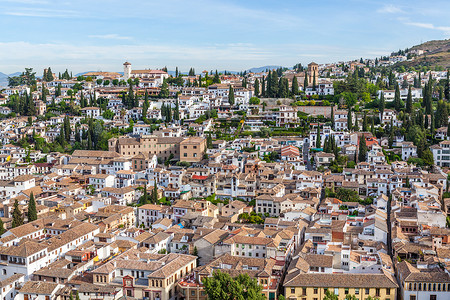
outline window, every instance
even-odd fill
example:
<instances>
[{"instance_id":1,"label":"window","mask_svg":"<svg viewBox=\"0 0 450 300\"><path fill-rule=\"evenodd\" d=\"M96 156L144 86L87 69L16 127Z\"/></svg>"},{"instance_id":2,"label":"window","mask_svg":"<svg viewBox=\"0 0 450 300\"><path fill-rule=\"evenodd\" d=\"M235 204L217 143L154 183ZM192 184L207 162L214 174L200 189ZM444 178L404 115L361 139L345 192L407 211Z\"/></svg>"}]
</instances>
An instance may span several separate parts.
<instances>
[{"instance_id":1,"label":"window","mask_svg":"<svg viewBox=\"0 0 450 300\"><path fill-rule=\"evenodd\" d=\"M334 294L338 296L339 294L339 288L335 288L334 290Z\"/></svg>"},{"instance_id":2,"label":"window","mask_svg":"<svg viewBox=\"0 0 450 300\"><path fill-rule=\"evenodd\" d=\"M379 297L380 295L380 289L378 288L376 288L376 297Z\"/></svg>"},{"instance_id":3,"label":"window","mask_svg":"<svg viewBox=\"0 0 450 300\"><path fill-rule=\"evenodd\" d=\"M318 294L318 288L314 288L314 294Z\"/></svg>"},{"instance_id":4,"label":"window","mask_svg":"<svg viewBox=\"0 0 450 300\"><path fill-rule=\"evenodd\" d=\"M368 288L365 289L365 293L367 296L370 292L370 289Z\"/></svg>"},{"instance_id":5,"label":"window","mask_svg":"<svg viewBox=\"0 0 450 300\"><path fill-rule=\"evenodd\" d=\"M345 288L344 294L347 295L349 294L349 289L347 288Z\"/></svg>"},{"instance_id":6,"label":"window","mask_svg":"<svg viewBox=\"0 0 450 300\"><path fill-rule=\"evenodd\" d=\"M416 300L416 295L410 295L410 296L409 300Z\"/></svg>"},{"instance_id":7,"label":"window","mask_svg":"<svg viewBox=\"0 0 450 300\"><path fill-rule=\"evenodd\" d=\"M307 289L306 288L302 288L302 295L306 295L306 291Z\"/></svg>"},{"instance_id":8,"label":"window","mask_svg":"<svg viewBox=\"0 0 450 300\"><path fill-rule=\"evenodd\" d=\"M437 298L437 296L435 295L430 295L430 300L436 300Z\"/></svg>"},{"instance_id":9,"label":"window","mask_svg":"<svg viewBox=\"0 0 450 300\"><path fill-rule=\"evenodd\" d=\"M390 295L390 288L387 288L386 291L386 295Z\"/></svg>"},{"instance_id":10,"label":"window","mask_svg":"<svg viewBox=\"0 0 450 300\"><path fill-rule=\"evenodd\" d=\"M184 153L184 157L187 157L187 153Z\"/></svg>"},{"instance_id":11,"label":"window","mask_svg":"<svg viewBox=\"0 0 450 300\"><path fill-rule=\"evenodd\" d=\"M291 288L291 293L294 294L295 294L295 288Z\"/></svg>"},{"instance_id":12,"label":"window","mask_svg":"<svg viewBox=\"0 0 450 300\"><path fill-rule=\"evenodd\" d=\"M359 295L359 288L355 288L355 295Z\"/></svg>"}]
</instances>

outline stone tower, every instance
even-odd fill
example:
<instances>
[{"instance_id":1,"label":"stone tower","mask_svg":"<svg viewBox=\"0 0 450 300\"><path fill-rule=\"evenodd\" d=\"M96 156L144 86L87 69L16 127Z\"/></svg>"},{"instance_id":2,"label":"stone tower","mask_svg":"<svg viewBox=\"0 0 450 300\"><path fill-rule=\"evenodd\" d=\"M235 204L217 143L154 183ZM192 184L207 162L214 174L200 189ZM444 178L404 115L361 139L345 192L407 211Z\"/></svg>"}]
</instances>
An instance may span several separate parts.
<instances>
[{"instance_id":1,"label":"stone tower","mask_svg":"<svg viewBox=\"0 0 450 300\"><path fill-rule=\"evenodd\" d=\"M126 62L122 65L124 65L124 80L127 81L130 77L131 79L131 63L127 62Z\"/></svg>"},{"instance_id":2,"label":"stone tower","mask_svg":"<svg viewBox=\"0 0 450 300\"><path fill-rule=\"evenodd\" d=\"M316 86L318 83L318 79L319 75L318 66L319 65L314 62L311 62L308 66L307 75L308 73L308 86L312 86L314 82L314 76L315 78Z\"/></svg>"}]
</instances>

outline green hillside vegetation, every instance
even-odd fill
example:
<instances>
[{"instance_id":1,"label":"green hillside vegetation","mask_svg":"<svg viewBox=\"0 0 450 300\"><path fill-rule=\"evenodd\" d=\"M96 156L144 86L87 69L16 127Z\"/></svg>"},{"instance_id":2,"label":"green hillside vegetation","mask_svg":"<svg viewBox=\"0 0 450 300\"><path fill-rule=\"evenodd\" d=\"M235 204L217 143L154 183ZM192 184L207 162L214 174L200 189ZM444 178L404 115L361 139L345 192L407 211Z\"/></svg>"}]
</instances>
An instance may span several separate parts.
<instances>
[{"instance_id":1,"label":"green hillside vegetation","mask_svg":"<svg viewBox=\"0 0 450 300\"><path fill-rule=\"evenodd\" d=\"M450 68L450 39L445 40L437 40L429 41L419 45L417 45L409 49L409 51L414 50L422 50L426 52L423 55L417 56L414 60L397 63L394 67L399 67L403 66L408 69L412 67L416 68L421 67L427 67L434 70L442 70Z\"/></svg>"}]
</instances>

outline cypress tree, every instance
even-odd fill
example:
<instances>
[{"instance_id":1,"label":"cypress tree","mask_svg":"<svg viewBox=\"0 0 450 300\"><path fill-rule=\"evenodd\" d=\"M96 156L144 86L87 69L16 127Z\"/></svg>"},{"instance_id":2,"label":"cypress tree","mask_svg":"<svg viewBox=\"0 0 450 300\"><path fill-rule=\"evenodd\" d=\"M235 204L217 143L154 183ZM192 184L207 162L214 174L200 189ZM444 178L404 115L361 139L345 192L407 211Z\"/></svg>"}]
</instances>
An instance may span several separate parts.
<instances>
[{"instance_id":1,"label":"cypress tree","mask_svg":"<svg viewBox=\"0 0 450 300\"><path fill-rule=\"evenodd\" d=\"M75 300L80 300L79 293L77 289L76 294Z\"/></svg>"},{"instance_id":2,"label":"cypress tree","mask_svg":"<svg viewBox=\"0 0 450 300\"><path fill-rule=\"evenodd\" d=\"M28 212L27 214L28 218L28 222L30 222L36 220L37 220L37 216L36 203L35 201L33 192L31 192L28 205Z\"/></svg>"},{"instance_id":3,"label":"cypress tree","mask_svg":"<svg viewBox=\"0 0 450 300\"><path fill-rule=\"evenodd\" d=\"M398 84L395 84L395 90L394 103L393 103L396 110L399 111L401 108L401 101L399 88Z\"/></svg>"},{"instance_id":4,"label":"cypress tree","mask_svg":"<svg viewBox=\"0 0 450 300\"><path fill-rule=\"evenodd\" d=\"M430 131L432 136L434 136L435 126L435 120L433 112L431 115L431 126Z\"/></svg>"},{"instance_id":5,"label":"cypress tree","mask_svg":"<svg viewBox=\"0 0 450 300\"><path fill-rule=\"evenodd\" d=\"M270 89L268 89L269 97L277 97L279 88L278 77L278 76L277 72L273 71L272 73L271 71L271 75L269 79L270 85Z\"/></svg>"},{"instance_id":6,"label":"cypress tree","mask_svg":"<svg viewBox=\"0 0 450 300\"><path fill-rule=\"evenodd\" d=\"M92 150L93 148L92 140L91 136L92 135L88 133L88 139L87 146L88 150Z\"/></svg>"},{"instance_id":7,"label":"cypress tree","mask_svg":"<svg viewBox=\"0 0 450 300\"><path fill-rule=\"evenodd\" d=\"M228 101L230 105L230 106L234 106L235 102L234 91L231 85L229 87Z\"/></svg>"},{"instance_id":8,"label":"cypress tree","mask_svg":"<svg viewBox=\"0 0 450 300\"><path fill-rule=\"evenodd\" d=\"M351 130L353 125L352 124L352 118L351 109L349 108L347 116L347 123L348 121L347 126L348 124L347 128L350 132Z\"/></svg>"},{"instance_id":9,"label":"cypress tree","mask_svg":"<svg viewBox=\"0 0 450 300\"><path fill-rule=\"evenodd\" d=\"M364 135L361 135L360 139L359 140L359 144L358 159L361 163L362 162L366 160L367 148L367 147Z\"/></svg>"},{"instance_id":10,"label":"cypress tree","mask_svg":"<svg viewBox=\"0 0 450 300\"><path fill-rule=\"evenodd\" d=\"M143 195L141 199L141 204L148 204L148 200L147 185L144 185Z\"/></svg>"},{"instance_id":11,"label":"cypress tree","mask_svg":"<svg viewBox=\"0 0 450 300\"><path fill-rule=\"evenodd\" d=\"M49 82L53 81L54 77L53 79L53 74L50 67L49 66L45 75L45 79L44 80L48 82Z\"/></svg>"},{"instance_id":12,"label":"cypress tree","mask_svg":"<svg viewBox=\"0 0 450 300\"><path fill-rule=\"evenodd\" d=\"M381 91L380 103L379 107L381 118L382 121L383 117L385 106L385 102L384 93L385 92Z\"/></svg>"},{"instance_id":13,"label":"cypress tree","mask_svg":"<svg viewBox=\"0 0 450 300\"><path fill-rule=\"evenodd\" d=\"M314 70L313 77L313 91L316 91L316 74Z\"/></svg>"},{"instance_id":14,"label":"cypress tree","mask_svg":"<svg viewBox=\"0 0 450 300\"><path fill-rule=\"evenodd\" d=\"M368 112L364 111L363 119L363 123L362 128L363 132L366 132L368 129L367 117L367 113Z\"/></svg>"},{"instance_id":15,"label":"cypress tree","mask_svg":"<svg viewBox=\"0 0 450 300\"><path fill-rule=\"evenodd\" d=\"M446 80L446 85L444 90L445 98L448 100L446 101L450 101L450 69L447 69Z\"/></svg>"},{"instance_id":16,"label":"cypress tree","mask_svg":"<svg viewBox=\"0 0 450 300\"><path fill-rule=\"evenodd\" d=\"M374 121L374 116L372 116L371 125L371 133L374 134L375 134Z\"/></svg>"},{"instance_id":17,"label":"cypress tree","mask_svg":"<svg viewBox=\"0 0 450 300\"><path fill-rule=\"evenodd\" d=\"M175 107L173 117L174 120L178 120L180 119L179 110L179 102L177 98L176 100Z\"/></svg>"},{"instance_id":18,"label":"cypress tree","mask_svg":"<svg viewBox=\"0 0 450 300\"><path fill-rule=\"evenodd\" d=\"M213 79L213 83L219 83L221 82L220 79L217 69L216 71Z\"/></svg>"},{"instance_id":19,"label":"cypress tree","mask_svg":"<svg viewBox=\"0 0 450 300\"><path fill-rule=\"evenodd\" d=\"M406 111L407 113L411 113L412 111L412 101L411 86L409 86L408 91L408 93L406 103Z\"/></svg>"},{"instance_id":20,"label":"cypress tree","mask_svg":"<svg viewBox=\"0 0 450 300\"><path fill-rule=\"evenodd\" d=\"M305 92L308 85L308 79L307 75L308 76L306 71L303 73L305 74L303 87L304 89Z\"/></svg>"},{"instance_id":21,"label":"cypress tree","mask_svg":"<svg viewBox=\"0 0 450 300\"><path fill-rule=\"evenodd\" d=\"M1 218L0 219L0 236L4 234L6 231L5 226L4 228L4 224Z\"/></svg>"},{"instance_id":22,"label":"cypress tree","mask_svg":"<svg viewBox=\"0 0 450 300\"><path fill-rule=\"evenodd\" d=\"M260 93L260 89L259 85L260 85L259 81L256 77L254 84L254 94L257 98L258 97Z\"/></svg>"},{"instance_id":23,"label":"cypress tree","mask_svg":"<svg viewBox=\"0 0 450 300\"><path fill-rule=\"evenodd\" d=\"M429 82L426 89L427 90L426 94L427 98L426 103L426 107L425 107L427 115L432 113L432 84L433 83Z\"/></svg>"},{"instance_id":24,"label":"cypress tree","mask_svg":"<svg viewBox=\"0 0 450 300\"><path fill-rule=\"evenodd\" d=\"M298 81L296 76L293 77L292 86L292 95L294 96L299 94L299 90Z\"/></svg>"},{"instance_id":25,"label":"cypress tree","mask_svg":"<svg viewBox=\"0 0 450 300\"><path fill-rule=\"evenodd\" d=\"M358 118L358 116L355 112L355 126L354 124L355 131L359 131Z\"/></svg>"},{"instance_id":26,"label":"cypress tree","mask_svg":"<svg viewBox=\"0 0 450 300\"><path fill-rule=\"evenodd\" d=\"M317 129L316 145L316 148L320 148L321 146L321 140L320 129L320 125L318 122Z\"/></svg>"},{"instance_id":27,"label":"cypress tree","mask_svg":"<svg viewBox=\"0 0 450 300\"><path fill-rule=\"evenodd\" d=\"M325 138L323 150L325 153L329 153L329 138L328 136Z\"/></svg>"},{"instance_id":28,"label":"cypress tree","mask_svg":"<svg viewBox=\"0 0 450 300\"><path fill-rule=\"evenodd\" d=\"M266 97L267 96L266 91L267 91L266 86L266 77L263 76L262 78L261 89L261 95L262 97Z\"/></svg>"},{"instance_id":29,"label":"cypress tree","mask_svg":"<svg viewBox=\"0 0 450 300\"><path fill-rule=\"evenodd\" d=\"M335 124L334 115L334 106L335 105L331 106L331 118L332 128L334 129Z\"/></svg>"},{"instance_id":30,"label":"cypress tree","mask_svg":"<svg viewBox=\"0 0 450 300\"><path fill-rule=\"evenodd\" d=\"M152 201L153 203L157 203L158 201L158 191L156 183L156 181L153 188L152 197Z\"/></svg>"},{"instance_id":31,"label":"cypress tree","mask_svg":"<svg viewBox=\"0 0 450 300\"><path fill-rule=\"evenodd\" d=\"M19 205L17 199L16 199L14 203L14 208L12 216L13 217L12 224L12 228L14 228L23 225L23 218L22 213L20 210Z\"/></svg>"},{"instance_id":32,"label":"cypress tree","mask_svg":"<svg viewBox=\"0 0 450 300\"><path fill-rule=\"evenodd\" d=\"M146 89L144 96L144 100L142 114L143 118L146 118L147 117L148 107L149 109L149 104L148 93Z\"/></svg>"}]
</instances>

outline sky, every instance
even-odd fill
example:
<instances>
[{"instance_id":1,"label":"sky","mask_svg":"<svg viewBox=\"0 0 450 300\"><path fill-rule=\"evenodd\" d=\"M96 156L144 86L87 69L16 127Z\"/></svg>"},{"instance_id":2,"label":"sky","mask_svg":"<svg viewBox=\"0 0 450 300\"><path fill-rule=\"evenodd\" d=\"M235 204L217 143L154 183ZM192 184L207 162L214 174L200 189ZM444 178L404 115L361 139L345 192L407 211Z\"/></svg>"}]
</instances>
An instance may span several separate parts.
<instances>
[{"instance_id":1,"label":"sky","mask_svg":"<svg viewBox=\"0 0 450 300\"><path fill-rule=\"evenodd\" d=\"M279 65L291 67L297 63L307 64L312 61L323 63L363 58L374 58L430 40L450 38L450 1L422 1L314 0L284 0L280 1L252 0L159 0L88 0L0 0L0 72L10 74L31 66L39 74L49 65L55 73L68 69L75 74L86 71L123 71L123 62L130 61L133 69L160 68L166 66L170 70L179 69L186 72L193 66L198 73L204 70L227 70L238 71L266 65Z\"/></svg>"}]
</instances>

